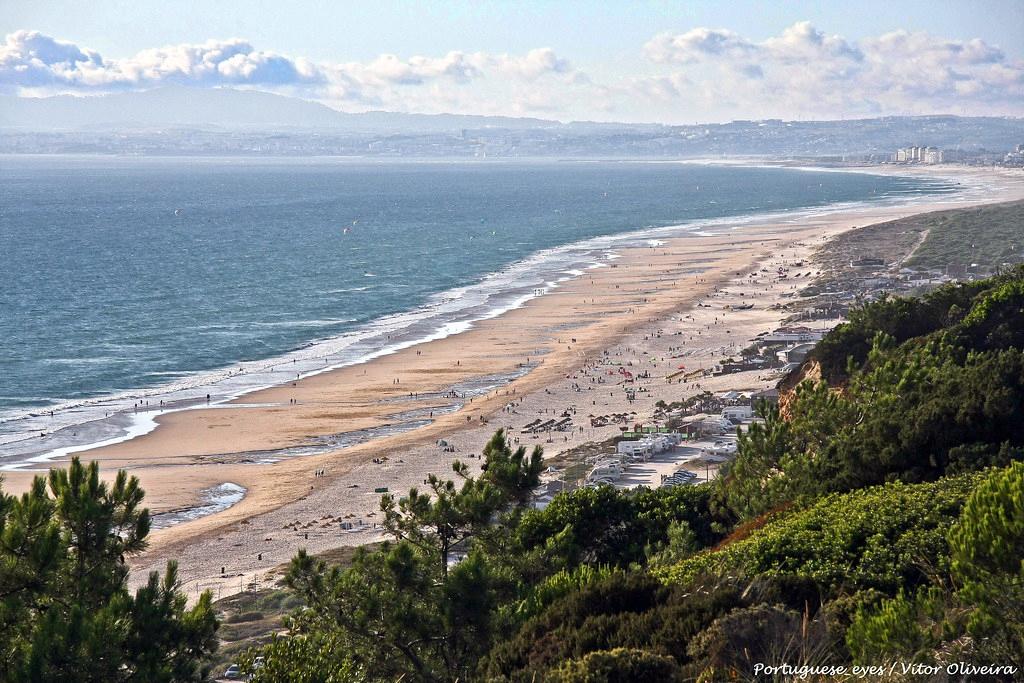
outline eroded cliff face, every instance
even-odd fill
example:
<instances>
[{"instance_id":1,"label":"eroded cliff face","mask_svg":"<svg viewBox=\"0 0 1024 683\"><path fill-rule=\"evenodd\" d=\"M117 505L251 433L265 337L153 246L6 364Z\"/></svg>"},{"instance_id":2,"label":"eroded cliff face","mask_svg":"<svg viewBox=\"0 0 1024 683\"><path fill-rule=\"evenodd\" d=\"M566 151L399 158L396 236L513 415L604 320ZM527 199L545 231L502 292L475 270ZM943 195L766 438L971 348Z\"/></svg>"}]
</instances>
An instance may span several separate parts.
<instances>
[{"instance_id":1,"label":"eroded cliff face","mask_svg":"<svg viewBox=\"0 0 1024 683\"><path fill-rule=\"evenodd\" d=\"M806 380L817 382L822 380L821 367L817 360L808 360L798 369L788 375L780 381L777 387L779 394L779 407L780 415L783 419L790 420L790 407L795 396L795 389L802 382Z\"/></svg>"}]
</instances>

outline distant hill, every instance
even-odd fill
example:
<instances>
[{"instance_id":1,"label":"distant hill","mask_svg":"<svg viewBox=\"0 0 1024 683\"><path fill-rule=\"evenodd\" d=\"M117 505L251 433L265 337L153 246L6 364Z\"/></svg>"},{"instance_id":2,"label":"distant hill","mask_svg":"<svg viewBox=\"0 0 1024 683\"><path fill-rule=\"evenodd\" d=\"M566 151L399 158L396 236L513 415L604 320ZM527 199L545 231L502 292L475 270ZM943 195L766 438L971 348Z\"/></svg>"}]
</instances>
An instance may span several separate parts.
<instances>
[{"instance_id":1,"label":"distant hill","mask_svg":"<svg viewBox=\"0 0 1024 683\"><path fill-rule=\"evenodd\" d=\"M833 121L796 121L770 120L684 125L638 124L606 122L560 122L546 119L446 114L431 115L387 112L345 113L315 102L263 92L173 86L146 91L86 97L59 96L46 98L0 97L0 153L36 153L339 155L410 157L661 157L666 158L732 156L878 161L887 159L899 147L918 145L971 153L987 150L997 158L1024 142L1024 119L1004 117L915 116Z\"/></svg>"},{"instance_id":2,"label":"distant hill","mask_svg":"<svg viewBox=\"0 0 1024 683\"><path fill-rule=\"evenodd\" d=\"M383 112L345 113L315 102L263 92L226 89L200 89L181 86L170 86L146 91L81 97L67 95L43 98L0 97L0 127L31 131L66 131L184 127L224 129L316 129L323 130L436 132L455 131L465 127L479 128L498 127L511 129L559 126L558 122L529 118L475 116L444 114L435 115Z\"/></svg>"}]
</instances>

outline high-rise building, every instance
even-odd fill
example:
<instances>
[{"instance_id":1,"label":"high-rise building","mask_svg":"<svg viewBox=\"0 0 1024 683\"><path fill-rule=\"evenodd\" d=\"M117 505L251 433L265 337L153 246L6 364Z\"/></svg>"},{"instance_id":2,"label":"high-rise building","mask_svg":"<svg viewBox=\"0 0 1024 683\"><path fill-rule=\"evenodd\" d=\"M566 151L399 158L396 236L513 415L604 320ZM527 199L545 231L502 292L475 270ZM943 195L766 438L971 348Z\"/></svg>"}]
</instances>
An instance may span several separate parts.
<instances>
[{"instance_id":1,"label":"high-rise building","mask_svg":"<svg viewBox=\"0 0 1024 683\"><path fill-rule=\"evenodd\" d=\"M908 163L924 163L931 164L942 163L943 159L943 151L937 148L917 146L898 149L892 159L897 162Z\"/></svg>"}]
</instances>

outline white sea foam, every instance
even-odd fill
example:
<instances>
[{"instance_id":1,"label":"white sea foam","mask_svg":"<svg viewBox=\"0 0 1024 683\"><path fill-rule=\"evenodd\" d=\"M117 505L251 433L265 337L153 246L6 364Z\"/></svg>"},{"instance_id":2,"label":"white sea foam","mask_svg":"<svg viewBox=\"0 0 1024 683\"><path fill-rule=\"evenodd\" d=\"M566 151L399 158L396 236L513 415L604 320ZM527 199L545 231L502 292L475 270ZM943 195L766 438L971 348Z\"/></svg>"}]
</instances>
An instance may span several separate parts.
<instances>
[{"instance_id":1,"label":"white sea foam","mask_svg":"<svg viewBox=\"0 0 1024 683\"><path fill-rule=\"evenodd\" d=\"M231 482L225 482L199 492L202 504L179 511L175 511L154 515L152 525L156 529L167 528L178 524L222 511L236 504L242 500L247 492L246 488Z\"/></svg>"},{"instance_id":2,"label":"white sea foam","mask_svg":"<svg viewBox=\"0 0 1024 683\"><path fill-rule=\"evenodd\" d=\"M154 430L157 426L155 419L160 411L151 411L138 414L133 414L127 426L116 436L99 441L91 441L87 440L80 444L61 447L46 451L21 460L11 462L0 466L0 471L6 470L23 469L30 470L53 459L64 457L89 449L114 445L146 434Z\"/></svg>"}]
</instances>

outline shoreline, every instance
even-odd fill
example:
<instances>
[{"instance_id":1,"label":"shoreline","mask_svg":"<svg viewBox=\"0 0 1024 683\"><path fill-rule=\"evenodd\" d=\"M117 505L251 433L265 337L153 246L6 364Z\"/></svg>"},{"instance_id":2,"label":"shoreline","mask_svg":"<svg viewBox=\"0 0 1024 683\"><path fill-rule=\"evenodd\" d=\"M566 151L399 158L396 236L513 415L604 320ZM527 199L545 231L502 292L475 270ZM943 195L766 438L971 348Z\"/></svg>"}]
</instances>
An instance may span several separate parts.
<instances>
[{"instance_id":1,"label":"shoreline","mask_svg":"<svg viewBox=\"0 0 1024 683\"><path fill-rule=\"evenodd\" d=\"M64 461L70 455L103 449L143 437L159 427L166 417L183 411L228 408L248 402L250 397L263 391L284 386L293 380L270 376L262 383L229 390L212 401L203 401L202 392L219 385L220 381L202 381L212 375L227 376L228 380L243 373L234 371L230 368L199 372L189 376L199 394L171 400L154 411L143 398L165 396L172 392L166 384L125 392L117 395L67 402L73 408L110 405L117 410L106 418L71 424L47 435L47 439L38 441L32 436L0 445L0 456L6 446L17 446L27 443L37 447L19 458L9 457L0 460L0 471L47 471L49 463ZM460 323L445 323L430 332L396 342L354 359L331 363L318 354L311 358L318 363L323 359L324 365L297 374L298 381L363 363L416 346L464 332L479 323L515 310L534 298L548 294L564 282L585 275L590 269L607 266L617 256L613 250L639 248L639 242L653 243L656 236L673 238L708 235L708 229L724 227L733 230L757 223L803 221L840 213L892 208L905 204L904 197L876 201L866 200L797 209L694 220L686 223L642 229L589 239L552 248L544 252L584 250L589 252L583 260L592 260L596 251L601 251L605 261L592 263L584 270L557 270L563 276L505 306ZM941 178L949 183L965 176L964 167L888 167L868 166L861 168L800 167L809 171L844 171L878 175L921 175ZM270 369L270 374L297 354L333 343L377 325L382 319L378 319L354 331L328 339L311 341L297 349L261 360L238 362L238 367L248 364ZM958 205L968 198L974 204L978 198L971 195L983 186L978 182L963 191L950 194L914 195L912 203ZM98 425L102 432L88 440L61 444L62 437L69 431L87 430ZM512 270L526 261L541 260L546 254L541 252L509 265L484 279ZM683 160L657 163L683 163L722 164L722 160ZM730 164L763 167L772 165L744 160ZM455 290L447 290L433 296L442 300L451 296ZM138 399L139 409L125 405L128 399ZM410 315L411 311L387 316L383 320ZM465 291L479 283L456 288ZM38 411L37 415L43 418L46 411Z\"/></svg>"},{"instance_id":2,"label":"shoreline","mask_svg":"<svg viewBox=\"0 0 1024 683\"><path fill-rule=\"evenodd\" d=\"M540 251L491 273L476 282L434 294L428 302L424 319L439 323L417 328L418 309L386 315L333 337L309 341L299 347L264 359L245 360L219 368L193 372L169 383L118 392L112 395L78 399L47 408L25 409L19 417L6 418L7 425L24 420L27 424L19 438L9 438L0 432L0 471L46 471L50 464L74 455L136 439L158 428L164 417L176 412L234 405L261 391L289 384L291 371L300 382L318 374L360 364L415 346L465 331L478 323L514 310L594 268L606 267L615 259L615 250L635 248L650 240L698 235L720 228L741 229L744 225L809 219L834 213L900 205L905 197L890 197L879 200L858 200L789 210L767 211L703 219L594 237ZM510 299L463 319L447 320L439 306L483 285L487 280L529 269L535 265L541 286L513 288ZM733 161L695 159L650 162L776 168L817 172L844 172L880 175L939 177L949 183L954 176L942 176L927 169L866 167L860 168L792 167L749 160ZM965 190L949 193L913 195L924 201L947 197L955 201ZM398 325L396 342L387 333L389 324ZM369 347L353 356L347 352L360 344ZM87 419L77 419L74 414L93 411ZM558 263L557 255L565 254L568 263ZM556 257L547 270L542 267L552 257ZM287 368L289 378L276 376ZM54 425L52 411L61 422ZM78 437L80 432L92 435L86 438ZM966 190L979 190L980 184Z\"/></svg>"},{"instance_id":3,"label":"shoreline","mask_svg":"<svg viewBox=\"0 0 1024 683\"><path fill-rule=\"evenodd\" d=\"M244 499L217 513L154 532L150 549L132 562L134 583L172 557L180 558L183 580L201 587L231 588L288 560L301 545L313 552L375 540L374 519L379 486L403 493L430 472L444 473L456 457L475 467L479 461L464 457L477 451L498 426L517 428L542 414L577 402L582 412L592 412L579 399L593 397L593 412L637 411L641 421L659 396L686 397L685 389L660 379L635 406L613 391L609 396L574 391L572 378L580 369L608 355L644 348L649 358L668 358L667 345L684 342L692 367L707 367L786 315L768 307L793 294L779 286L751 292L735 277L756 264L805 257L821 240L870 223L962 205L997 202L1024 196L1024 177L1017 175L983 199L940 196L889 206L877 205L751 224L712 235L687 235L624 250L612 266L591 270L542 295L456 335L418 344L359 365L319 373L296 382L249 393L241 404L171 412L154 432L126 442L83 452L109 475L121 467L141 478L150 508L159 513L202 504L199 493L228 482L246 489ZM514 369L530 357L535 364L525 374L480 395L422 427L347 447L263 465L224 455L244 454L252 443L288 447L324 434L380 426L383 416L417 408L439 408L444 403L434 396L421 399L405 395L438 392L457 382ZM583 442L598 441L618 431L614 425L601 429L588 428L561 443L541 443L548 458ZM765 385L757 377L741 372L706 383L722 389ZM756 302L752 311L721 313L722 297ZM5 472L5 487L32 479L27 472ZM458 448L455 454L441 453L434 443L443 437ZM690 339L672 339L667 329L689 330ZM340 520L351 521L358 530L340 530ZM694 307L703 300L715 301L714 309ZM730 330L721 329L717 317L728 318ZM326 477L313 479L313 469L326 469ZM993 175L974 173L979 184Z\"/></svg>"}]
</instances>

